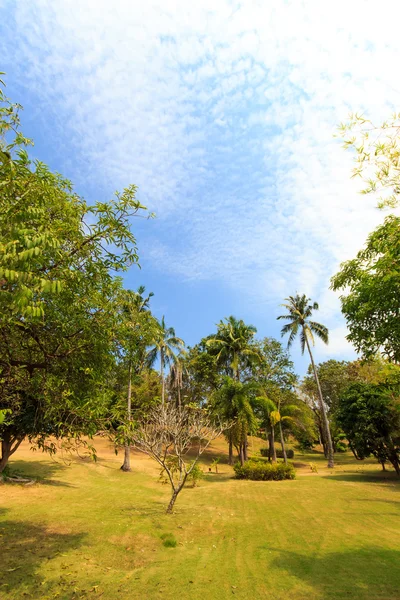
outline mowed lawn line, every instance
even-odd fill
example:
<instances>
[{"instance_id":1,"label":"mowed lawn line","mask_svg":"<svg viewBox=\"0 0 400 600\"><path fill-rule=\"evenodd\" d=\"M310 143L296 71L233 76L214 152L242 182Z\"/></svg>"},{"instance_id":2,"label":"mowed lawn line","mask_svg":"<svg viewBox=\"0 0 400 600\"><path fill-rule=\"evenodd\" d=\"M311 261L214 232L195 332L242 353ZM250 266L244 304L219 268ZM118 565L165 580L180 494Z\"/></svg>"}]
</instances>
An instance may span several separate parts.
<instances>
[{"instance_id":1,"label":"mowed lawn line","mask_svg":"<svg viewBox=\"0 0 400 600\"><path fill-rule=\"evenodd\" d=\"M274 482L252 482L231 480L228 466L220 466L221 475L208 475L198 488L184 490L178 500L176 513L170 517L162 513L168 496L168 488L156 483L157 471L149 461L133 460L138 472L127 474L119 472L119 459L104 458L97 464L79 462L68 468L60 467L51 472L51 479L62 485L39 484L33 487L7 486L0 487L0 505L8 509L1 520L16 524L15 535L8 547L4 564L3 579L11 585L0 587L0 598L22 598L24 592L39 598L53 597L59 591L59 598L87 597L118 598L177 598L216 598L236 596L240 598L333 598L400 598L400 575L398 567L400 535L398 493L400 488L396 481L382 481L378 470L370 470L376 479L364 482L362 474L350 481L342 480L342 474L326 476L303 476L294 481ZM32 475L51 462L37 454L16 466ZM178 542L177 548L163 548L159 535L172 531ZM1 547L10 535L11 525L0 539ZM81 595L73 596L74 586ZM10 572L5 569L23 567Z\"/></svg>"}]
</instances>

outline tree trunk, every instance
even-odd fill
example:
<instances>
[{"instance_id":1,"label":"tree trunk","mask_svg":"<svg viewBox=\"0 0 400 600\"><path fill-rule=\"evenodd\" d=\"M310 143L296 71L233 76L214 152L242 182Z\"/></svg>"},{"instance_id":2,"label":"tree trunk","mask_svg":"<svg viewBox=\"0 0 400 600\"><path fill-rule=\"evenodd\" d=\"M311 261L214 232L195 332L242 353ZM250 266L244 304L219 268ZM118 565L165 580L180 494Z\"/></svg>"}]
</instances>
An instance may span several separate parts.
<instances>
[{"instance_id":1,"label":"tree trunk","mask_svg":"<svg viewBox=\"0 0 400 600\"><path fill-rule=\"evenodd\" d=\"M132 381L132 364L129 360L128 378L128 382L127 405L127 417L129 423L131 420L131 403ZM125 444L124 456L124 460L123 464L120 469L127 472L131 471L130 460L130 444L127 440Z\"/></svg>"},{"instance_id":2,"label":"tree trunk","mask_svg":"<svg viewBox=\"0 0 400 600\"><path fill-rule=\"evenodd\" d=\"M272 461L272 463L276 463L277 461L276 451L275 444L275 436L274 427L272 426L271 432L270 436L271 434L271 451L272 457L271 455Z\"/></svg>"},{"instance_id":3,"label":"tree trunk","mask_svg":"<svg viewBox=\"0 0 400 600\"><path fill-rule=\"evenodd\" d=\"M243 450L244 460L247 461L248 459L248 443L247 434L246 434L244 439L243 446Z\"/></svg>"},{"instance_id":4,"label":"tree trunk","mask_svg":"<svg viewBox=\"0 0 400 600\"><path fill-rule=\"evenodd\" d=\"M6 467L8 463L10 457L17 449L23 440L24 439L12 439L10 433L4 433L1 442L1 448L0 469L0 473L2 473Z\"/></svg>"},{"instance_id":5,"label":"tree trunk","mask_svg":"<svg viewBox=\"0 0 400 600\"><path fill-rule=\"evenodd\" d=\"M389 457L389 459L396 472L396 473L400 478L400 464L396 452L393 452Z\"/></svg>"},{"instance_id":6,"label":"tree trunk","mask_svg":"<svg viewBox=\"0 0 400 600\"><path fill-rule=\"evenodd\" d=\"M282 450L285 464L287 464L287 456L285 446L284 438L283 434L281 421L279 421L280 440L281 442Z\"/></svg>"},{"instance_id":7,"label":"tree trunk","mask_svg":"<svg viewBox=\"0 0 400 600\"><path fill-rule=\"evenodd\" d=\"M271 433L268 433L268 461L271 462L272 456L272 444Z\"/></svg>"},{"instance_id":8,"label":"tree trunk","mask_svg":"<svg viewBox=\"0 0 400 600\"><path fill-rule=\"evenodd\" d=\"M162 383L162 404L164 407L165 401L165 390L164 371L164 361L163 350L161 350L160 355L160 372Z\"/></svg>"},{"instance_id":9,"label":"tree trunk","mask_svg":"<svg viewBox=\"0 0 400 600\"><path fill-rule=\"evenodd\" d=\"M239 454L240 460L240 462L243 467L245 460L244 462L244 457L243 446L241 443L240 448Z\"/></svg>"},{"instance_id":10,"label":"tree trunk","mask_svg":"<svg viewBox=\"0 0 400 600\"><path fill-rule=\"evenodd\" d=\"M307 336L305 331L303 330L311 362L318 391L320 407L323 422L327 448L328 468L334 468L334 457L332 441L330 431L329 423L326 412L325 404L323 398L319 380L316 368Z\"/></svg>"},{"instance_id":11,"label":"tree trunk","mask_svg":"<svg viewBox=\"0 0 400 600\"><path fill-rule=\"evenodd\" d=\"M173 493L170 500L168 507L167 506L166 513L168 514L172 513L172 511L178 495L181 489L180 487L179 489L175 490L173 490Z\"/></svg>"},{"instance_id":12,"label":"tree trunk","mask_svg":"<svg viewBox=\"0 0 400 600\"><path fill-rule=\"evenodd\" d=\"M229 453L228 464L231 465L233 464L233 445L231 437L229 439Z\"/></svg>"}]
</instances>

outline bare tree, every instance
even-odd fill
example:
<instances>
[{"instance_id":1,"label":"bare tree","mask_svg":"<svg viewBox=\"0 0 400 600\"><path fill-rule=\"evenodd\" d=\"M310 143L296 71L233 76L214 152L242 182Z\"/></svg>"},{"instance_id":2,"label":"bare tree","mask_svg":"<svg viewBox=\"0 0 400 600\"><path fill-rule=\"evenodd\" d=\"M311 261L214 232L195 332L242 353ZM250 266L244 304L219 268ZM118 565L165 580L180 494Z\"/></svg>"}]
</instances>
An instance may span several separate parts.
<instances>
[{"instance_id":1,"label":"bare tree","mask_svg":"<svg viewBox=\"0 0 400 600\"><path fill-rule=\"evenodd\" d=\"M204 409L189 407L178 407L171 402L167 402L156 407L149 413L144 421L132 427L128 435L139 450L147 454L157 462L166 473L172 489L172 495L166 512L171 513L177 498L200 457L210 444L229 427L229 423L213 422ZM191 452L190 462L185 460L190 450Z\"/></svg>"}]
</instances>

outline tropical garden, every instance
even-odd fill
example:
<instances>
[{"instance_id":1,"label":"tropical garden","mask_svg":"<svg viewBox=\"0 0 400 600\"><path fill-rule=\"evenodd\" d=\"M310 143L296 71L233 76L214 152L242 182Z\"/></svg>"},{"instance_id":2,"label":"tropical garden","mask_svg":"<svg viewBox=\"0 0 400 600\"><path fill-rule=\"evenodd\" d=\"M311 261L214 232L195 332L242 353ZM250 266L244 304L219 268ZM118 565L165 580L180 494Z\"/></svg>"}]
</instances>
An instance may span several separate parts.
<instances>
[{"instance_id":1,"label":"tropical garden","mask_svg":"<svg viewBox=\"0 0 400 600\"><path fill-rule=\"evenodd\" d=\"M315 362L315 345L329 343L329 330L318 318L319 303L299 292L282 299L277 318L282 323L281 339L258 336L256 326L227 314L196 344L188 347L165 317L157 319L152 311L152 291L124 288L123 273L138 266L140 253L135 236L135 219L151 214L139 201L133 184L106 202L87 203L62 176L30 156L31 142L20 129L21 107L7 98L3 82L0 93L0 335L0 488L1 598L173 598L179 593L188 598L364 598L397 598L400 585L398 564L400 465L400 218L393 212L367 239L364 248L332 277L332 288L339 292L350 339L359 354L358 360ZM356 158L355 174L365 180L365 195L380 194L379 206L396 208L400 191L399 116L377 128L378 141L370 141L371 124L356 115L339 129ZM309 360L309 369L302 379L297 375L289 351L296 343Z\"/></svg>"}]
</instances>

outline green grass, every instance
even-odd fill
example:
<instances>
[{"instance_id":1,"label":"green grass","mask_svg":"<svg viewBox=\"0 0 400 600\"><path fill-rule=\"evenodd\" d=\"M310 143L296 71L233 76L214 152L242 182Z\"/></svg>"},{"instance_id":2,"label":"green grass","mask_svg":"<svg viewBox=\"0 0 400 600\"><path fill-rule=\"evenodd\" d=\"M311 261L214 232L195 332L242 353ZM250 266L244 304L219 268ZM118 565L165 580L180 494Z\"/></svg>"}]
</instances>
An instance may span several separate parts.
<instances>
[{"instance_id":1,"label":"green grass","mask_svg":"<svg viewBox=\"0 0 400 600\"><path fill-rule=\"evenodd\" d=\"M5 600L27 598L44 599L100 598L104 600L174 598L210 600L224 598L289 600L394 600L400 597L400 485L392 473L383 474L374 463L358 463L347 455L338 457L341 464L330 475L320 454L296 457L293 462L304 464L294 481L262 482L233 480L231 468L221 462L218 474L208 473L198 487L185 489L179 497L174 515L164 515L170 488L157 483L158 468L146 458L134 457L132 474L119 471L120 459L102 447L98 464L78 461L69 467L23 449L15 457L11 467L22 473L40 478L37 484L27 487L12 484L0 486L0 599ZM318 465L318 474L311 474L310 461ZM176 541L176 546L165 544L166 540Z\"/></svg>"}]
</instances>

